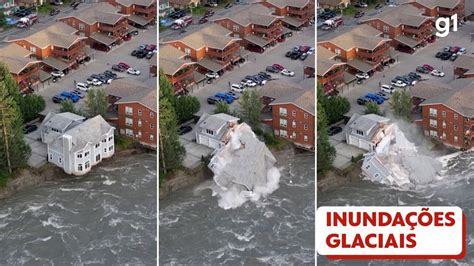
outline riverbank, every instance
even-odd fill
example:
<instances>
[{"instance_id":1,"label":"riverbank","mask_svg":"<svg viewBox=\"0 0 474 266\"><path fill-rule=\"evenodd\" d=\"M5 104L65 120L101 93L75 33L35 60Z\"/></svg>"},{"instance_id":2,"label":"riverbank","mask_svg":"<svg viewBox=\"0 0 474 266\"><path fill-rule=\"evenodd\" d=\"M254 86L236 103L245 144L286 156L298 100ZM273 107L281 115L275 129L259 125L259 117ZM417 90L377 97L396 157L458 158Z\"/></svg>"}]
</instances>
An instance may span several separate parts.
<instances>
[{"instance_id":1,"label":"riverbank","mask_svg":"<svg viewBox=\"0 0 474 266\"><path fill-rule=\"evenodd\" d=\"M361 172L362 160L357 163L353 164L347 168L343 171L333 170L327 171L323 176L317 175L317 192L323 192L352 182L356 182L361 180L362 170Z\"/></svg>"},{"instance_id":2,"label":"riverbank","mask_svg":"<svg viewBox=\"0 0 474 266\"><path fill-rule=\"evenodd\" d=\"M31 167L19 170L14 177L9 179L5 187L0 187L0 200L6 199L14 195L18 192L26 189L31 188L44 182L53 180L66 179L72 177L76 177L67 174L60 168L48 163L39 169L31 168ZM148 151L144 149L135 147L133 148L117 151L112 158L103 160L99 165L95 166L96 167L106 166L111 163L116 159L133 155L145 153ZM93 167L92 171L94 171Z\"/></svg>"}]
</instances>

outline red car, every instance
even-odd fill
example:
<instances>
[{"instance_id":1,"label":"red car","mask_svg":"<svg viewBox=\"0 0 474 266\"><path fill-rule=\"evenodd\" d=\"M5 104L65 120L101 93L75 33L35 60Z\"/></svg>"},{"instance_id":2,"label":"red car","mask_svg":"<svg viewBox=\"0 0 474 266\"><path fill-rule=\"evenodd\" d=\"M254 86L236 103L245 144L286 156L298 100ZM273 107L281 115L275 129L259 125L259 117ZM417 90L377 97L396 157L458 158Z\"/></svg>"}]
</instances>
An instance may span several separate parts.
<instances>
[{"instance_id":1,"label":"red car","mask_svg":"<svg viewBox=\"0 0 474 266\"><path fill-rule=\"evenodd\" d=\"M300 52L304 53L308 52L311 47L309 46L301 46L299 50Z\"/></svg>"},{"instance_id":2,"label":"red car","mask_svg":"<svg viewBox=\"0 0 474 266\"><path fill-rule=\"evenodd\" d=\"M273 68L277 69L277 70L281 71L285 68L281 65L279 64L273 64L273 66L272 64Z\"/></svg>"},{"instance_id":3,"label":"red car","mask_svg":"<svg viewBox=\"0 0 474 266\"><path fill-rule=\"evenodd\" d=\"M451 53L455 53L460 52L458 51L462 48L460 47L456 47L458 46L454 47L450 47L452 48L449 50Z\"/></svg>"},{"instance_id":4,"label":"red car","mask_svg":"<svg viewBox=\"0 0 474 266\"><path fill-rule=\"evenodd\" d=\"M150 44L146 46L145 49L147 51L154 51L152 50L156 49L156 45L152 44Z\"/></svg>"},{"instance_id":5,"label":"red car","mask_svg":"<svg viewBox=\"0 0 474 266\"><path fill-rule=\"evenodd\" d=\"M131 34L126 34L125 37L124 35L122 39L125 41L127 41L131 40L132 36L131 38Z\"/></svg>"},{"instance_id":6,"label":"red car","mask_svg":"<svg viewBox=\"0 0 474 266\"><path fill-rule=\"evenodd\" d=\"M435 70L433 69L435 68L430 65L426 64L424 64L423 67L428 70L431 71Z\"/></svg>"},{"instance_id":7,"label":"red car","mask_svg":"<svg viewBox=\"0 0 474 266\"><path fill-rule=\"evenodd\" d=\"M129 69L131 67L127 64L122 62L119 62L117 65L125 69Z\"/></svg>"}]
</instances>

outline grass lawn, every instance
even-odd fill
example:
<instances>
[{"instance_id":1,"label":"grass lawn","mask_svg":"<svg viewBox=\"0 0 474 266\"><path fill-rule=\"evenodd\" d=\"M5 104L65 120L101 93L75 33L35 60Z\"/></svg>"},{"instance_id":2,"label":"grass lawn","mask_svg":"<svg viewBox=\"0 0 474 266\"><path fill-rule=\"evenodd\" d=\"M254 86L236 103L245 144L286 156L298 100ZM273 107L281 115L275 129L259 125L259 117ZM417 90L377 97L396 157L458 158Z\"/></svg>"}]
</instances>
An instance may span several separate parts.
<instances>
[{"instance_id":1,"label":"grass lawn","mask_svg":"<svg viewBox=\"0 0 474 266\"><path fill-rule=\"evenodd\" d=\"M349 7L343 9L342 12L343 15L346 16L354 16L357 11L358 11L355 7L351 6L347 6Z\"/></svg>"},{"instance_id":2,"label":"grass lawn","mask_svg":"<svg viewBox=\"0 0 474 266\"><path fill-rule=\"evenodd\" d=\"M206 7L199 5L194 8L192 8L192 14L195 15L200 15L204 14L207 10L207 7Z\"/></svg>"},{"instance_id":3,"label":"grass lawn","mask_svg":"<svg viewBox=\"0 0 474 266\"><path fill-rule=\"evenodd\" d=\"M38 7L38 13L43 13L45 14L50 12L51 11L53 7L49 4L44 4L39 6Z\"/></svg>"}]
</instances>

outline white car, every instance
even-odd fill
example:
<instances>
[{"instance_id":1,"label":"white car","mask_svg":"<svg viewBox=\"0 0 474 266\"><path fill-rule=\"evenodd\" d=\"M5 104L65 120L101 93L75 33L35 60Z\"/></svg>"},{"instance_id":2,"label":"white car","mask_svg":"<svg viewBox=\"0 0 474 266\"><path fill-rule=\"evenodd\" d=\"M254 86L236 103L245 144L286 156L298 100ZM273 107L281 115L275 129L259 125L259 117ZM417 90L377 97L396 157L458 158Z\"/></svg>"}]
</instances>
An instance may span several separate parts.
<instances>
[{"instance_id":1,"label":"white car","mask_svg":"<svg viewBox=\"0 0 474 266\"><path fill-rule=\"evenodd\" d=\"M283 69L281 72L282 75L293 77L295 74L295 73L287 69Z\"/></svg>"},{"instance_id":2,"label":"white car","mask_svg":"<svg viewBox=\"0 0 474 266\"><path fill-rule=\"evenodd\" d=\"M129 68L127 71L127 73L131 74L132 75L139 75L141 74L139 70L133 68Z\"/></svg>"},{"instance_id":3,"label":"white car","mask_svg":"<svg viewBox=\"0 0 474 266\"><path fill-rule=\"evenodd\" d=\"M392 85L398 87L403 88L407 86L407 84L399 80L393 80L391 83Z\"/></svg>"},{"instance_id":4,"label":"white car","mask_svg":"<svg viewBox=\"0 0 474 266\"><path fill-rule=\"evenodd\" d=\"M371 77L366 73L358 73L354 76L356 76L356 78L361 79L368 79Z\"/></svg>"},{"instance_id":5,"label":"white car","mask_svg":"<svg viewBox=\"0 0 474 266\"><path fill-rule=\"evenodd\" d=\"M312 47L306 52L309 56L310 55L314 54L315 50L315 49L316 48Z\"/></svg>"},{"instance_id":6,"label":"white car","mask_svg":"<svg viewBox=\"0 0 474 266\"><path fill-rule=\"evenodd\" d=\"M435 69L435 71L434 69L431 73L431 75L438 77L444 77L445 75L446 74L440 71Z\"/></svg>"},{"instance_id":7,"label":"white car","mask_svg":"<svg viewBox=\"0 0 474 266\"><path fill-rule=\"evenodd\" d=\"M80 90L81 91L85 91L85 92L89 91L90 88L88 84L84 83L77 83L76 85L76 89Z\"/></svg>"},{"instance_id":8,"label":"white car","mask_svg":"<svg viewBox=\"0 0 474 266\"><path fill-rule=\"evenodd\" d=\"M395 88L393 86L385 84L383 84L380 89L383 93L384 92L392 94L395 90Z\"/></svg>"},{"instance_id":9,"label":"white car","mask_svg":"<svg viewBox=\"0 0 474 266\"><path fill-rule=\"evenodd\" d=\"M92 79L92 85L96 86L100 86L104 83L103 82L97 79Z\"/></svg>"},{"instance_id":10,"label":"white car","mask_svg":"<svg viewBox=\"0 0 474 266\"><path fill-rule=\"evenodd\" d=\"M458 52L457 54L460 56L461 55L465 54L466 52L466 48L461 48Z\"/></svg>"},{"instance_id":11,"label":"white car","mask_svg":"<svg viewBox=\"0 0 474 266\"><path fill-rule=\"evenodd\" d=\"M209 78L218 79L219 77L219 75L217 73L213 72L208 72L207 74L206 72L206 77Z\"/></svg>"},{"instance_id":12,"label":"white car","mask_svg":"<svg viewBox=\"0 0 474 266\"><path fill-rule=\"evenodd\" d=\"M64 73L61 71L54 71L50 73L52 74L51 75L54 77L60 77L58 78L64 77Z\"/></svg>"},{"instance_id":13,"label":"white car","mask_svg":"<svg viewBox=\"0 0 474 266\"><path fill-rule=\"evenodd\" d=\"M242 81L241 83L243 86L254 87L257 85L254 81L250 80L245 80L247 81Z\"/></svg>"},{"instance_id":14,"label":"white car","mask_svg":"<svg viewBox=\"0 0 474 266\"><path fill-rule=\"evenodd\" d=\"M245 88L241 85L237 84L232 84L231 86L231 90L237 92L241 93L243 92Z\"/></svg>"}]
</instances>

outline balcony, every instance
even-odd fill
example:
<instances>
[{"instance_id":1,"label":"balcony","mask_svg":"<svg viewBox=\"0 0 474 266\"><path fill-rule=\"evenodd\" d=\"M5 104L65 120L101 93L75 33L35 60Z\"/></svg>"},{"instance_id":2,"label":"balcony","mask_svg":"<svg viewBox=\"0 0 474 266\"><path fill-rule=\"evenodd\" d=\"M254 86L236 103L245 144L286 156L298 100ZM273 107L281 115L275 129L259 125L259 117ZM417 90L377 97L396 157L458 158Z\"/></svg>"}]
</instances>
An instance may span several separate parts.
<instances>
[{"instance_id":1,"label":"balcony","mask_svg":"<svg viewBox=\"0 0 474 266\"><path fill-rule=\"evenodd\" d=\"M52 53L54 57L69 57L80 53L84 51L85 46L84 42L80 42L79 44L75 44L75 45L68 49L60 48L59 47L55 47Z\"/></svg>"},{"instance_id":2,"label":"balcony","mask_svg":"<svg viewBox=\"0 0 474 266\"><path fill-rule=\"evenodd\" d=\"M276 31L281 30L281 27L279 23L275 23L267 27L258 25L254 25L253 30L253 32L258 33L264 34L267 35L273 35Z\"/></svg>"},{"instance_id":3,"label":"balcony","mask_svg":"<svg viewBox=\"0 0 474 266\"><path fill-rule=\"evenodd\" d=\"M439 8L438 13L439 16L442 17L449 17L455 14L463 14L464 12L464 5L460 5L453 9L441 8Z\"/></svg>"},{"instance_id":4,"label":"balcony","mask_svg":"<svg viewBox=\"0 0 474 266\"><path fill-rule=\"evenodd\" d=\"M193 69L192 67L187 67L180 70L174 75L170 77L171 82L174 84L178 82L179 82L192 74L194 70Z\"/></svg>"},{"instance_id":5,"label":"balcony","mask_svg":"<svg viewBox=\"0 0 474 266\"><path fill-rule=\"evenodd\" d=\"M295 16L303 18L307 18L311 16L313 14L313 10L311 7L307 6L306 7L301 9L290 7L288 11L288 14L291 16Z\"/></svg>"},{"instance_id":6,"label":"balcony","mask_svg":"<svg viewBox=\"0 0 474 266\"><path fill-rule=\"evenodd\" d=\"M146 14L151 14L155 12L156 6L154 5L149 6L151 7L147 7L136 5L135 4L135 9L133 10L137 13Z\"/></svg>"},{"instance_id":7,"label":"balcony","mask_svg":"<svg viewBox=\"0 0 474 266\"><path fill-rule=\"evenodd\" d=\"M329 72L325 75L321 77L321 82L323 85L332 81L340 77L342 77L344 72L342 68L340 67L336 68L336 69Z\"/></svg>"},{"instance_id":8,"label":"balcony","mask_svg":"<svg viewBox=\"0 0 474 266\"><path fill-rule=\"evenodd\" d=\"M209 48L206 54L210 57L217 57L221 58L229 56L234 54L239 51L240 47L240 45L236 42L228 46L223 50L220 50Z\"/></svg>"},{"instance_id":9,"label":"balcony","mask_svg":"<svg viewBox=\"0 0 474 266\"><path fill-rule=\"evenodd\" d=\"M357 54L359 57L369 59L382 58L383 56L390 47L388 45L384 45L382 46L377 48L373 51L359 49L357 53Z\"/></svg>"}]
</instances>

